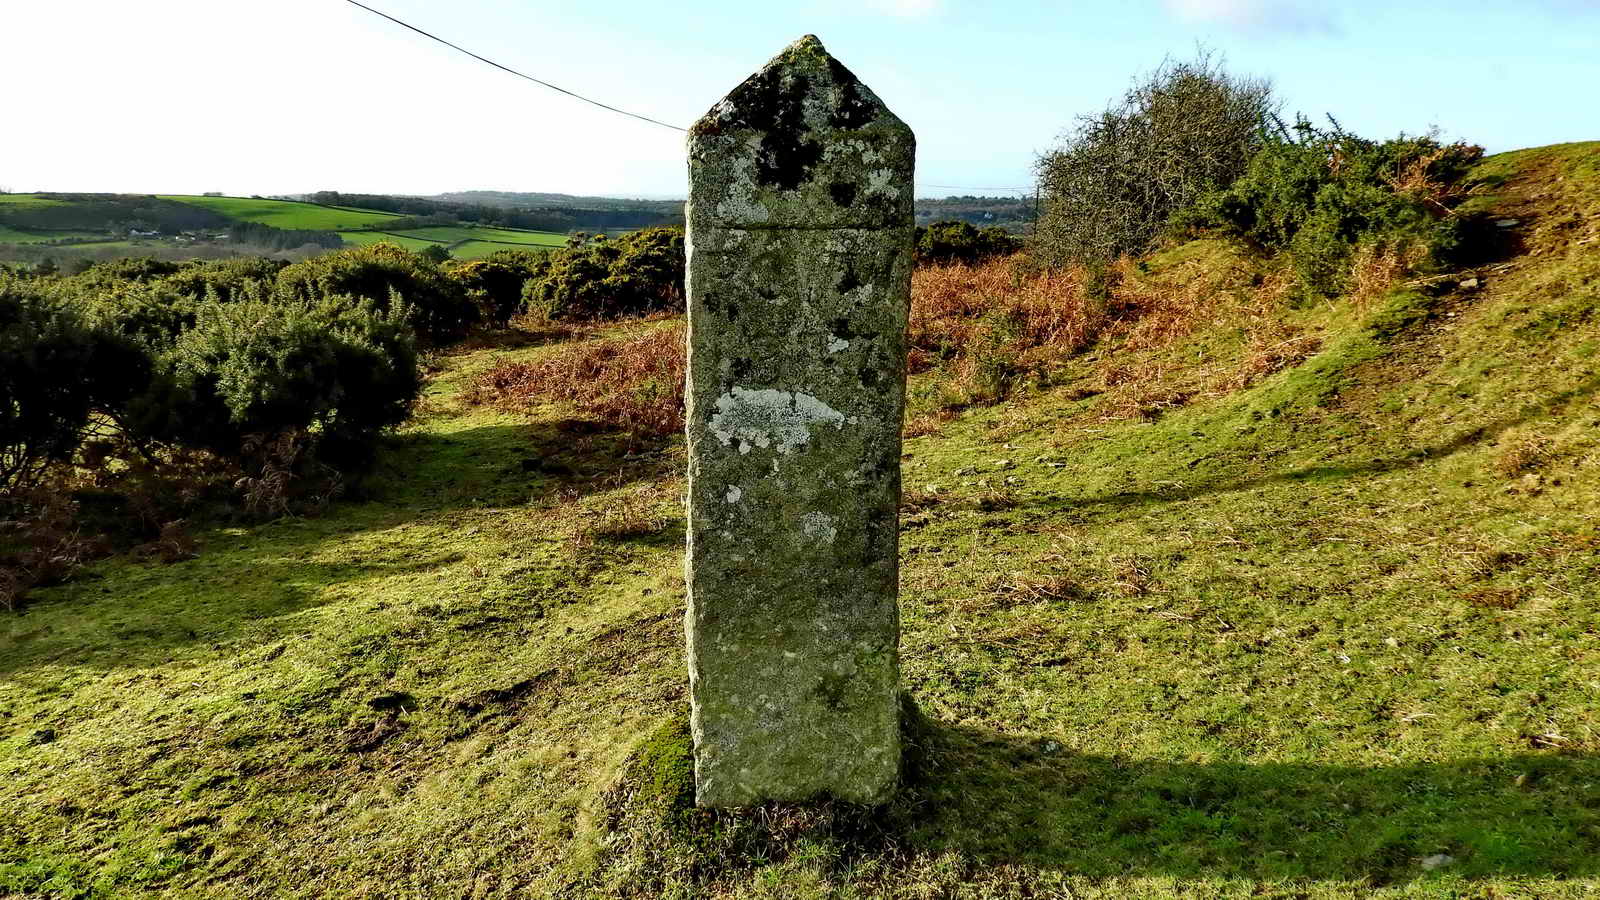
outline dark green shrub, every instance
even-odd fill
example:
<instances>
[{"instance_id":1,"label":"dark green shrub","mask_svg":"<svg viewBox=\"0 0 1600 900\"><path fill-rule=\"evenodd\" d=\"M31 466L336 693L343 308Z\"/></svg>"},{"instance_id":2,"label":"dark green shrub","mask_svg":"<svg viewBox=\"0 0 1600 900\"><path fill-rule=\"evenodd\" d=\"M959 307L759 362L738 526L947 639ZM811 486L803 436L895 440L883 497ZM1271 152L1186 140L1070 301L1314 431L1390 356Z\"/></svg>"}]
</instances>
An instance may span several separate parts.
<instances>
[{"instance_id":1,"label":"dark green shrub","mask_svg":"<svg viewBox=\"0 0 1600 900\"><path fill-rule=\"evenodd\" d=\"M252 282L272 282L287 265L284 261L263 257L240 257L192 264L162 279L162 284L179 294L194 300L204 300L210 292L220 301L227 302Z\"/></svg>"},{"instance_id":2,"label":"dark green shrub","mask_svg":"<svg viewBox=\"0 0 1600 900\"><path fill-rule=\"evenodd\" d=\"M194 325L200 307L207 301L204 297L196 299L169 287L163 281L150 284L133 283L118 288L95 291L78 297L78 301L88 320L102 329L122 335L157 353L163 352L173 344L181 333Z\"/></svg>"},{"instance_id":3,"label":"dark green shrub","mask_svg":"<svg viewBox=\"0 0 1600 900\"><path fill-rule=\"evenodd\" d=\"M1013 254L1023 248L1021 239L996 226L980 228L963 221L950 220L917 227L915 231L915 253L918 264L944 264L957 263L974 264L993 257Z\"/></svg>"},{"instance_id":4,"label":"dark green shrub","mask_svg":"<svg viewBox=\"0 0 1600 900\"><path fill-rule=\"evenodd\" d=\"M326 298L365 300L381 313L389 309L393 295L398 295L406 305L408 322L422 342L439 347L462 339L479 320L477 308L467 299L460 285L424 257L387 242L313 257L285 268L277 275L278 290L286 298L316 305Z\"/></svg>"},{"instance_id":5,"label":"dark green shrub","mask_svg":"<svg viewBox=\"0 0 1600 900\"><path fill-rule=\"evenodd\" d=\"M456 263L446 270L449 276L458 283L465 294L477 307L484 321L502 327L524 310L524 287L530 278L542 277L551 267L550 253L543 251L501 250L480 259Z\"/></svg>"},{"instance_id":6,"label":"dark green shrub","mask_svg":"<svg viewBox=\"0 0 1600 900\"><path fill-rule=\"evenodd\" d=\"M14 278L0 277L0 492L30 483L51 463L70 459L83 441L96 409L120 407L148 378L148 359L134 344L90 326L74 308L55 301Z\"/></svg>"},{"instance_id":7,"label":"dark green shrub","mask_svg":"<svg viewBox=\"0 0 1600 900\"><path fill-rule=\"evenodd\" d=\"M81 285L92 287L118 286L131 282L147 282L165 278L185 268L186 264L182 263L143 257L128 257L90 265L85 271L72 277Z\"/></svg>"},{"instance_id":8,"label":"dark green shrub","mask_svg":"<svg viewBox=\"0 0 1600 900\"><path fill-rule=\"evenodd\" d=\"M1419 250L1423 268L1457 262L1473 224L1451 209L1465 194L1460 185L1471 168L1482 158L1482 148L1462 143L1444 144L1430 136L1400 138L1379 142L1356 137L1334 124L1330 130L1319 129L1302 119L1291 128L1280 127L1265 135L1263 148L1235 184L1202 197L1194 206L1173 218L1180 227L1215 226L1272 251L1288 251L1306 297L1334 296L1347 290L1353 252L1364 243Z\"/></svg>"},{"instance_id":9,"label":"dark green shrub","mask_svg":"<svg viewBox=\"0 0 1600 900\"><path fill-rule=\"evenodd\" d=\"M1082 116L1058 148L1042 156L1037 166L1043 205L1033 236L1034 253L1046 263L1101 263L1150 251L1171 216L1208 192L1228 187L1245 169L1261 145L1262 128L1278 108L1268 81L1233 76L1209 53L1187 62L1165 62L1099 115Z\"/></svg>"},{"instance_id":10,"label":"dark green shrub","mask_svg":"<svg viewBox=\"0 0 1600 900\"><path fill-rule=\"evenodd\" d=\"M341 468L357 468L369 459L379 432L404 422L422 386L405 304L392 301L384 311L369 301L346 297L329 297L313 302L246 297L229 304L202 305L194 327L184 332L161 361L160 380L139 404L130 427L152 438L237 458L249 437L303 431L316 435L318 457Z\"/></svg>"},{"instance_id":11,"label":"dark green shrub","mask_svg":"<svg viewBox=\"0 0 1600 900\"><path fill-rule=\"evenodd\" d=\"M683 229L656 226L613 238L598 237L576 245L550 252L548 266L542 274L526 281L524 297L528 310L555 320L605 319L663 311L681 311L684 307L685 254Z\"/></svg>"},{"instance_id":12,"label":"dark green shrub","mask_svg":"<svg viewBox=\"0 0 1600 900\"><path fill-rule=\"evenodd\" d=\"M440 244L429 244L417 251L417 254L435 265L443 264L452 258L450 251L444 246Z\"/></svg>"}]
</instances>

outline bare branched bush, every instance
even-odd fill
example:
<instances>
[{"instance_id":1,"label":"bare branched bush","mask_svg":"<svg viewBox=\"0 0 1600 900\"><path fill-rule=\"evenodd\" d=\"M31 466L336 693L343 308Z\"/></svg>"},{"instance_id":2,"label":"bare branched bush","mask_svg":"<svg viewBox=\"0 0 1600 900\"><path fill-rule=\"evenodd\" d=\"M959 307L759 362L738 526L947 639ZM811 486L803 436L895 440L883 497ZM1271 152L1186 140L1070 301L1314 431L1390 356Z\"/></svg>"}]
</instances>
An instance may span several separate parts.
<instances>
[{"instance_id":1,"label":"bare branched bush","mask_svg":"<svg viewBox=\"0 0 1600 900\"><path fill-rule=\"evenodd\" d=\"M1242 174L1261 143L1261 129L1279 110L1269 81L1231 75L1216 55L1203 49L1190 61L1167 60L1101 113L1081 116L1056 149L1043 155L1036 167L1044 203L1034 236L1034 253L1049 263L1109 263L1124 255L1137 255L1150 250L1172 216L1208 192L1226 187Z\"/></svg>"},{"instance_id":2,"label":"bare branched bush","mask_svg":"<svg viewBox=\"0 0 1600 900\"><path fill-rule=\"evenodd\" d=\"M336 469L316 461L314 436L301 429L291 429L275 434L258 433L245 436L240 459L247 472L234 482L250 516L268 520L295 512L321 513L344 489L343 476Z\"/></svg>"}]
</instances>

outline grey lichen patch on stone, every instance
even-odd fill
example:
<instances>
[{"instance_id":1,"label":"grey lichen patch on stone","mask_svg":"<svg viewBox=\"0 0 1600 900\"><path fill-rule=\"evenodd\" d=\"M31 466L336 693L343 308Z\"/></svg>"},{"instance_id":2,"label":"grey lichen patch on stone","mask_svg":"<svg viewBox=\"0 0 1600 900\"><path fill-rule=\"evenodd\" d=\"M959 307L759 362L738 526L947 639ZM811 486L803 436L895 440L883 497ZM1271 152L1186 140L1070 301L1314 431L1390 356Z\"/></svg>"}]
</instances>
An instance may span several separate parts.
<instances>
[{"instance_id":1,"label":"grey lichen patch on stone","mask_svg":"<svg viewBox=\"0 0 1600 900\"><path fill-rule=\"evenodd\" d=\"M828 795L863 804L886 800L899 772L897 537L907 318L911 270L913 137L909 129L812 37L790 47L711 110L690 135L689 276L690 355L687 421L689 452L688 639L697 802L703 806L734 806Z\"/></svg>"},{"instance_id":2,"label":"grey lichen patch on stone","mask_svg":"<svg viewBox=\"0 0 1600 900\"><path fill-rule=\"evenodd\" d=\"M738 441L740 453L748 452L751 446L775 449L778 453L787 454L811 442L812 426L823 425L844 426L847 417L810 395L769 389L751 390L736 386L717 400L716 409L710 423L711 432L726 446Z\"/></svg>"}]
</instances>

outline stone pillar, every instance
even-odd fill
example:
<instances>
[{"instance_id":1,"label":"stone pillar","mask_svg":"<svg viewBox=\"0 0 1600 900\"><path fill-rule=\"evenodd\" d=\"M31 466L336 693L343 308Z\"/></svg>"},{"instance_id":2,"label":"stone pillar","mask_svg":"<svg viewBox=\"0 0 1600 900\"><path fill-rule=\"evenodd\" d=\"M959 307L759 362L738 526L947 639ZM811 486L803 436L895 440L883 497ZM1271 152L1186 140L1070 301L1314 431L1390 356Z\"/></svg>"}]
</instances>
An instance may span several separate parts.
<instances>
[{"instance_id":1,"label":"stone pillar","mask_svg":"<svg viewBox=\"0 0 1600 900\"><path fill-rule=\"evenodd\" d=\"M886 800L899 777L897 536L907 321L912 263L914 135L868 88L809 36L793 44L720 102L689 131L689 470L687 631L697 802L706 808L828 796L865 804Z\"/></svg>"}]
</instances>

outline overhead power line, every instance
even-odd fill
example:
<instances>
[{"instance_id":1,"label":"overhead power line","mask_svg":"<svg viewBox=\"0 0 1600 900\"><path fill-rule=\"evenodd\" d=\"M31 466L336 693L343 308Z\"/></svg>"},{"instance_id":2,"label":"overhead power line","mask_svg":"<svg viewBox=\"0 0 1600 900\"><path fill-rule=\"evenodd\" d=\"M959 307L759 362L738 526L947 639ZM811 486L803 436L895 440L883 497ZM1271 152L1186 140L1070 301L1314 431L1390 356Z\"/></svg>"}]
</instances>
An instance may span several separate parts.
<instances>
[{"instance_id":1,"label":"overhead power line","mask_svg":"<svg viewBox=\"0 0 1600 900\"><path fill-rule=\"evenodd\" d=\"M515 76L600 108L649 123L684 133L687 129L644 115L627 111L579 94L511 68L458 45L411 24L356 0L344 0L352 5L481 62ZM924 184L923 187L947 190L980 191L1000 193L1028 193L1033 188L986 188L933 184Z\"/></svg>"},{"instance_id":2,"label":"overhead power line","mask_svg":"<svg viewBox=\"0 0 1600 900\"><path fill-rule=\"evenodd\" d=\"M516 70L480 55L356 0L345 0L353 5L482 62L513 75L552 90L609 111L681 132L688 130L647 116L620 109L584 96Z\"/></svg>"}]
</instances>

